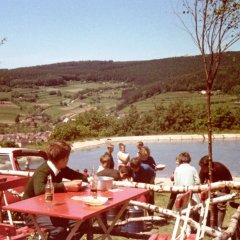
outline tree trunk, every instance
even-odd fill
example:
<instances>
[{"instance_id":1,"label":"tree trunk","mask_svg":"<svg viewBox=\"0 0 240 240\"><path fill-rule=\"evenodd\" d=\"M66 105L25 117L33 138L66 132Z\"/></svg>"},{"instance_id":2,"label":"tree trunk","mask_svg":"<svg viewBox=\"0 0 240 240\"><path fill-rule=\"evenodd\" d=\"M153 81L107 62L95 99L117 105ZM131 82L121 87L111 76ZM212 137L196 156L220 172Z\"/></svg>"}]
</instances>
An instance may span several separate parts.
<instances>
[{"instance_id":1,"label":"tree trunk","mask_svg":"<svg viewBox=\"0 0 240 240\"><path fill-rule=\"evenodd\" d=\"M210 185L213 181L212 172L212 125L211 106L211 81L209 80L207 80L207 119L208 137L208 148L209 166L209 181ZM210 213L211 211L210 218L210 225L213 229L215 220L214 217L214 208L212 204L210 207ZM210 194L211 200L213 197L213 193L211 190Z\"/></svg>"}]
</instances>

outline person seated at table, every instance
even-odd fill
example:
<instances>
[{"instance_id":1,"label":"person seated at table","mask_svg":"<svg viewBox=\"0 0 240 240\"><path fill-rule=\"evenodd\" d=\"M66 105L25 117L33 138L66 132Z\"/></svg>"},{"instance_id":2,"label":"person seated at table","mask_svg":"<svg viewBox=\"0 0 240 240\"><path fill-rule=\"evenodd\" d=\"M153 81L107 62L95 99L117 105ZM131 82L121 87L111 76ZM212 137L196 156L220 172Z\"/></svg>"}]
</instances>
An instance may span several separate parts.
<instances>
[{"instance_id":1,"label":"person seated at table","mask_svg":"<svg viewBox=\"0 0 240 240\"><path fill-rule=\"evenodd\" d=\"M150 149L146 146L142 146L139 151L139 158L141 159L142 163L146 164L153 168L153 170L156 170L156 163L154 159L150 154Z\"/></svg>"},{"instance_id":2,"label":"person seated at table","mask_svg":"<svg viewBox=\"0 0 240 240\"><path fill-rule=\"evenodd\" d=\"M45 186L47 182L48 176L51 175L54 188L55 192L78 192L81 188L82 181L87 182L87 178L83 174L73 170L67 166L68 161L71 150L71 146L65 142L61 141L57 141L50 144L47 153L48 157L48 161L44 162L41 166L36 169L33 175L27 184L24 192L23 199L30 198L39 195L44 194L45 190ZM36 215L36 220L38 224L41 228L45 228L48 233L48 240L65 240L68 234L68 229L71 229L74 225L76 221L67 219L54 217L50 217L46 215ZM91 228L88 222L84 222L78 230L74 239L79 239L85 233L82 229L90 231ZM29 224L31 224L28 217L26 219ZM70 180L63 182L63 178Z\"/></svg>"},{"instance_id":3,"label":"person seated at table","mask_svg":"<svg viewBox=\"0 0 240 240\"><path fill-rule=\"evenodd\" d=\"M118 169L119 171L122 166L127 166L130 160L130 154L126 152L126 147L123 143L119 143L119 150L117 154L118 164Z\"/></svg>"},{"instance_id":4,"label":"person seated at table","mask_svg":"<svg viewBox=\"0 0 240 240\"><path fill-rule=\"evenodd\" d=\"M132 175L132 171L130 166L122 166L119 171L120 176L120 180L123 181L133 181Z\"/></svg>"},{"instance_id":5,"label":"person seated at table","mask_svg":"<svg viewBox=\"0 0 240 240\"><path fill-rule=\"evenodd\" d=\"M135 182L151 184L154 184L156 174L152 167L151 167L147 164L142 163L141 159L139 157L135 157L130 160L130 166L132 170L133 174L132 172L133 181ZM154 192L152 191L150 191L150 193L146 195L146 199L142 201L152 204L154 204Z\"/></svg>"},{"instance_id":6,"label":"person seated at table","mask_svg":"<svg viewBox=\"0 0 240 240\"><path fill-rule=\"evenodd\" d=\"M117 181L121 178L120 177L118 170L110 168L111 166L111 156L110 158L109 154L103 154L100 158L100 162L101 166L100 166L102 170L101 170L97 172L97 176L106 176L111 177L116 181Z\"/></svg>"}]
</instances>

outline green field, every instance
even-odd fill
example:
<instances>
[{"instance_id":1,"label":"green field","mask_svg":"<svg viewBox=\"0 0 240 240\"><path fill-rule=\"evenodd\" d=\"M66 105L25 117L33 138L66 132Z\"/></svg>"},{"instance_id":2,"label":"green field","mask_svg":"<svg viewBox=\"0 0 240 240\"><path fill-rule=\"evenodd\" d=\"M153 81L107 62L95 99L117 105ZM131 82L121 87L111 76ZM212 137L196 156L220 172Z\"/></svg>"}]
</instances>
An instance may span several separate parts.
<instances>
[{"instance_id":1,"label":"green field","mask_svg":"<svg viewBox=\"0 0 240 240\"><path fill-rule=\"evenodd\" d=\"M74 116L75 115L95 107L103 107L107 109L114 107L116 107L118 100L121 96L121 91L118 89L121 89L122 85L121 83L89 83L69 82L67 86L55 87L43 87L34 89L30 88L15 88L13 91L26 96L37 96L35 102L31 102L25 101L20 98L15 99L16 104L11 104L11 106L4 104L0 104L0 122L14 123L17 114L28 116L34 115L38 111L40 111L47 114L51 117L53 121L59 118L64 119L64 117ZM87 88L88 92L83 99L75 98L74 96L81 91L86 90ZM11 98L11 93L0 92L0 96ZM51 92L59 92L62 94L54 94Z\"/></svg>"},{"instance_id":2,"label":"green field","mask_svg":"<svg viewBox=\"0 0 240 240\"><path fill-rule=\"evenodd\" d=\"M207 104L207 97L206 95L202 95L196 92L169 92L167 93L163 93L154 96L145 100L134 103L133 105L137 107L137 109L141 112L152 110L153 110L155 105L159 105L161 104L165 106L177 101L181 101L186 103L195 105L200 104ZM219 94L217 95L213 95L212 98L212 105L213 107L226 104L227 105L233 108L238 107L240 106L239 102L237 105L237 101L238 99L236 96L224 94ZM130 107L128 107L123 110L128 112L129 108Z\"/></svg>"},{"instance_id":3,"label":"green field","mask_svg":"<svg viewBox=\"0 0 240 240\"><path fill-rule=\"evenodd\" d=\"M109 82L103 83L84 83L69 81L66 86L33 88L16 88L11 91L14 92L18 92L22 97L15 98L15 103L1 104L0 107L0 122L5 123L14 123L15 119L18 114L22 116L33 116L37 114L44 113L48 115L54 121L60 119L62 120L66 117L73 117L80 113L96 107L102 107L106 109L115 109L121 99L122 91L126 85L125 86L121 83L113 83ZM169 92L156 95L143 101L139 101L133 104L137 107L138 111L143 112L154 109L155 105L163 104L165 106L177 101L181 101L192 104L207 103L206 95L202 95L196 92ZM232 95L221 94L212 95L212 105L213 107L226 104L232 108L240 107L237 103L238 98ZM11 93L7 92L0 92L0 96L11 98ZM35 101L26 101L23 97L31 97L35 99ZM130 107L127 107L120 111L122 113L128 111Z\"/></svg>"},{"instance_id":4,"label":"green field","mask_svg":"<svg viewBox=\"0 0 240 240\"><path fill-rule=\"evenodd\" d=\"M17 115L17 114L21 114L22 112L18 106L9 102L5 102L5 103L0 104L0 121L1 123L5 123L10 124L14 122Z\"/></svg>"}]
</instances>

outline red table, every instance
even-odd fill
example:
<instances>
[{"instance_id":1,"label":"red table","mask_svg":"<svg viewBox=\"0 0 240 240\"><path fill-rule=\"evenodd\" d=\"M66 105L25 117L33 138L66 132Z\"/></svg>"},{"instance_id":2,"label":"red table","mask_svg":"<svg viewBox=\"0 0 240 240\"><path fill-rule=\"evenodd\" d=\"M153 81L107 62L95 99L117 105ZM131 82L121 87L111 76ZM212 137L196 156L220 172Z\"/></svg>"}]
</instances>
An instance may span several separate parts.
<instances>
[{"instance_id":1,"label":"red table","mask_svg":"<svg viewBox=\"0 0 240 240\"><path fill-rule=\"evenodd\" d=\"M106 238L111 239L110 234L116 222L121 216L124 211L127 207L129 203L129 201L138 197L143 194L145 194L149 191L145 189L129 188L118 188L116 192L112 192L112 198L108 200L108 202L101 206L90 206L85 204L84 202L71 199L74 196L89 196L90 193L88 187L82 191L78 192L56 193L55 192L53 205L51 207L47 206L45 202L44 195L37 196L32 198L20 201L3 207L6 211L7 210L25 213L29 213L32 217L36 228L43 239L45 239L34 217L37 214L49 215L50 216L77 220L76 224L69 234L66 240L70 240L81 224L84 221L88 219L95 218L97 219L98 223L102 228L105 234L98 238L104 239ZM122 206L119 211L109 228L107 230L101 219L100 214L106 212L111 209L118 206ZM109 191L99 191L100 195L109 197Z\"/></svg>"}]
</instances>

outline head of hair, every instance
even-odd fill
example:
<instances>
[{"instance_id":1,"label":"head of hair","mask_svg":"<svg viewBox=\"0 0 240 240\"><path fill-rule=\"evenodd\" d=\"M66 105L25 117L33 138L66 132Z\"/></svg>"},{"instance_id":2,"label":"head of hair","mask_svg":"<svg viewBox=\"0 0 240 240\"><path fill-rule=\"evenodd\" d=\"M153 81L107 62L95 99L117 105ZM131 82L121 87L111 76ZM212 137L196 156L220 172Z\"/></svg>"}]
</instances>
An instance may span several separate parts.
<instances>
[{"instance_id":1,"label":"head of hair","mask_svg":"<svg viewBox=\"0 0 240 240\"><path fill-rule=\"evenodd\" d=\"M107 148L110 148L108 149L112 148L113 150L114 146L114 145L110 143L107 145Z\"/></svg>"},{"instance_id":2,"label":"head of hair","mask_svg":"<svg viewBox=\"0 0 240 240\"><path fill-rule=\"evenodd\" d=\"M141 159L139 157L135 157L131 159L130 162L130 166L132 169L136 169L140 167L141 165Z\"/></svg>"},{"instance_id":3,"label":"head of hair","mask_svg":"<svg viewBox=\"0 0 240 240\"><path fill-rule=\"evenodd\" d=\"M130 167L131 166L122 166L119 170L120 175L122 179L131 178L132 176L132 171Z\"/></svg>"},{"instance_id":4,"label":"head of hair","mask_svg":"<svg viewBox=\"0 0 240 240\"><path fill-rule=\"evenodd\" d=\"M88 172L88 168L87 170L85 167L84 172Z\"/></svg>"},{"instance_id":5,"label":"head of hair","mask_svg":"<svg viewBox=\"0 0 240 240\"><path fill-rule=\"evenodd\" d=\"M187 152L183 152L179 154L177 158L179 159L179 164L184 163L190 163L191 161L191 157L189 153Z\"/></svg>"},{"instance_id":6,"label":"head of hair","mask_svg":"<svg viewBox=\"0 0 240 240\"><path fill-rule=\"evenodd\" d=\"M137 146L142 147L144 146L144 143L142 141L138 141L137 144Z\"/></svg>"},{"instance_id":7,"label":"head of hair","mask_svg":"<svg viewBox=\"0 0 240 240\"><path fill-rule=\"evenodd\" d=\"M209 162L209 156L207 155L203 156L199 161L199 166L208 166Z\"/></svg>"},{"instance_id":8,"label":"head of hair","mask_svg":"<svg viewBox=\"0 0 240 240\"><path fill-rule=\"evenodd\" d=\"M142 157L146 157L150 156L150 149L146 146L144 146L140 148L139 152L139 156Z\"/></svg>"},{"instance_id":9,"label":"head of hair","mask_svg":"<svg viewBox=\"0 0 240 240\"><path fill-rule=\"evenodd\" d=\"M67 143L63 141L56 141L51 143L50 142L47 153L48 157L48 159L55 163L59 161L64 158L69 157L71 150L71 146Z\"/></svg>"},{"instance_id":10,"label":"head of hair","mask_svg":"<svg viewBox=\"0 0 240 240\"><path fill-rule=\"evenodd\" d=\"M103 168L110 168L111 159L109 154L103 154L100 158L100 162Z\"/></svg>"},{"instance_id":11,"label":"head of hair","mask_svg":"<svg viewBox=\"0 0 240 240\"><path fill-rule=\"evenodd\" d=\"M122 143L119 143L118 145L120 149L120 147L124 147L126 146Z\"/></svg>"}]
</instances>

